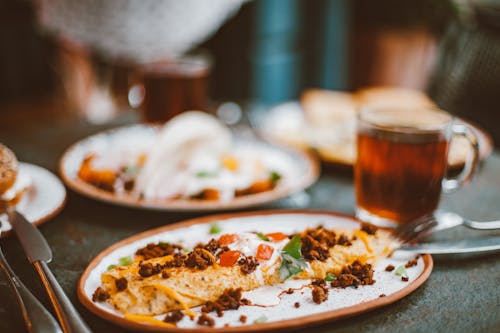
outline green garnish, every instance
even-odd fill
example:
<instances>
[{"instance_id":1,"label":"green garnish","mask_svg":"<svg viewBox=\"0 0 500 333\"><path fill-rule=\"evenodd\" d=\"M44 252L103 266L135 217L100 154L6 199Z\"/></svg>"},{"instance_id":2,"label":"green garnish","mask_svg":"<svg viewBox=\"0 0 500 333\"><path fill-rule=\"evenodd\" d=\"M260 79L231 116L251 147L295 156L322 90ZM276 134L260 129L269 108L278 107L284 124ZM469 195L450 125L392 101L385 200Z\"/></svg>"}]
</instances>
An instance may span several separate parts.
<instances>
[{"instance_id":1,"label":"green garnish","mask_svg":"<svg viewBox=\"0 0 500 333\"><path fill-rule=\"evenodd\" d=\"M169 242L161 241L160 240L159 244L164 245L169 245L170 243Z\"/></svg>"},{"instance_id":2,"label":"green garnish","mask_svg":"<svg viewBox=\"0 0 500 333\"><path fill-rule=\"evenodd\" d=\"M401 265L397 267L395 271L395 274L399 276L407 276L407 273L404 265Z\"/></svg>"},{"instance_id":3,"label":"green garnish","mask_svg":"<svg viewBox=\"0 0 500 333\"><path fill-rule=\"evenodd\" d=\"M269 319L264 315L261 316L254 320L254 323L263 323L267 321Z\"/></svg>"},{"instance_id":4,"label":"green garnish","mask_svg":"<svg viewBox=\"0 0 500 333\"><path fill-rule=\"evenodd\" d=\"M107 271L111 270L117 267L115 266L117 265L112 264L108 266L107 267Z\"/></svg>"},{"instance_id":5,"label":"green garnish","mask_svg":"<svg viewBox=\"0 0 500 333\"><path fill-rule=\"evenodd\" d=\"M204 171L200 171L196 173L195 176L199 178L209 178L216 177L218 174L215 172Z\"/></svg>"},{"instance_id":6,"label":"green garnish","mask_svg":"<svg viewBox=\"0 0 500 333\"><path fill-rule=\"evenodd\" d=\"M217 234L221 232L222 230L222 228L217 224L212 224L209 231L210 234Z\"/></svg>"},{"instance_id":7,"label":"green garnish","mask_svg":"<svg viewBox=\"0 0 500 333\"><path fill-rule=\"evenodd\" d=\"M133 263L133 259L129 256L125 256L127 257L123 257L118 260L119 265L123 266L127 266Z\"/></svg>"},{"instance_id":8,"label":"green garnish","mask_svg":"<svg viewBox=\"0 0 500 333\"><path fill-rule=\"evenodd\" d=\"M301 253L301 247L302 243L299 235L296 235L286 244L281 253L282 261L279 272L279 279L285 280L303 271L303 269L307 267L307 264Z\"/></svg>"},{"instance_id":9,"label":"green garnish","mask_svg":"<svg viewBox=\"0 0 500 333\"><path fill-rule=\"evenodd\" d=\"M129 165L131 166L126 166L123 171L127 174L137 174L140 170L141 168L139 166L133 165Z\"/></svg>"},{"instance_id":10,"label":"green garnish","mask_svg":"<svg viewBox=\"0 0 500 333\"><path fill-rule=\"evenodd\" d=\"M333 281L337 279L336 275L335 275L331 273L327 273L325 277L325 280L329 282Z\"/></svg>"},{"instance_id":11,"label":"green garnish","mask_svg":"<svg viewBox=\"0 0 500 333\"><path fill-rule=\"evenodd\" d=\"M266 241L270 241L268 237L264 234L260 232L258 232L257 235L260 239Z\"/></svg>"},{"instance_id":12,"label":"green garnish","mask_svg":"<svg viewBox=\"0 0 500 333\"><path fill-rule=\"evenodd\" d=\"M183 248L181 251L184 253L189 253L193 251L191 248Z\"/></svg>"},{"instance_id":13,"label":"green garnish","mask_svg":"<svg viewBox=\"0 0 500 333\"><path fill-rule=\"evenodd\" d=\"M271 171L269 177L271 181L275 183L275 182L279 181L282 177L281 174L275 171Z\"/></svg>"}]
</instances>

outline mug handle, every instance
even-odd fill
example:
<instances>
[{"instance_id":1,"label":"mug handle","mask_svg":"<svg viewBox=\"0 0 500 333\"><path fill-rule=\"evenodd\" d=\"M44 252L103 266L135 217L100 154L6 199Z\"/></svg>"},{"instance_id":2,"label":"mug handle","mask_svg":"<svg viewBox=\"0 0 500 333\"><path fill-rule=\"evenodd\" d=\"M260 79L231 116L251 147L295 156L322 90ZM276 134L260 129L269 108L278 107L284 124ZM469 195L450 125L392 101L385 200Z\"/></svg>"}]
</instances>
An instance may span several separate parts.
<instances>
[{"instance_id":1,"label":"mug handle","mask_svg":"<svg viewBox=\"0 0 500 333\"><path fill-rule=\"evenodd\" d=\"M470 127L464 124L453 124L451 129L452 133L452 137L456 136L460 136L465 138L469 143L473 151L468 154L463 170L454 178L448 178L446 176L442 183L443 192L448 193L453 192L471 180L475 172L479 159L479 147L478 140L476 135Z\"/></svg>"}]
</instances>

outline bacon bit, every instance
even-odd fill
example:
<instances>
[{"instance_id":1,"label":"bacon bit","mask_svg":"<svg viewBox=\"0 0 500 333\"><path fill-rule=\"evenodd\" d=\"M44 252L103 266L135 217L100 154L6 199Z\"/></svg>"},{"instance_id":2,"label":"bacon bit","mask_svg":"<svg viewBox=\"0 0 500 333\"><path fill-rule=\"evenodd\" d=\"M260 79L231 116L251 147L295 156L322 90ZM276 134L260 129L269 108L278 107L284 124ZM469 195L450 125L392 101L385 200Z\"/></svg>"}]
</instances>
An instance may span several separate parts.
<instances>
[{"instance_id":1,"label":"bacon bit","mask_svg":"<svg viewBox=\"0 0 500 333\"><path fill-rule=\"evenodd\" d=\"M258 247L256 255L257 259L262 260L268 260L271 258L274 251L274 248L268 245L264 244L260 244Z\"/></svg>"},{"instance_id":2,"label":"bacon bit","mask_svg":"<svg viewBox=\"0 0 500 333\"><path fill-rule=\"evenodd\" d=\"M379 297L381 298L382 297L386 297L386 295L384 294L380 294Z\"/></svg>"},{"instance_id":3,"label":"bacon bit","mask_svg":"<svg viewBox=\"0 0 500 333\"><path fill-rule=\"evenodd\" d=\"M295 302L294 305L295 308L299 308L300 307L300 303L299 302Z\"/></svg>"},{"instance_id":4,"label":"bacon bit","mask_svg":"<svg viewBox=\"0 0 500 333\"><path fill-rule=\"evenodd\" d=\"M234 234L223 234L219 239L219 241L218 241L221 246L226 246L239 240L240 239L238 235Z\"/></svg>"},{"instance_id":5,"label":"bacon bit","mask_svg":"<svg viewBox=\"0 0 500 333\"><path fill-rule=\"evenodd\" d=\"M360 230L364 231L365 232L369 235L374 235L378 229L377 227L371 224L367 223L362 223L361 226Z\"/></svg>"},{"instance_id":6,"label":"bacon bit","mask_svg":"<svg viewBox=\"0 0 500 333\"><path fill-rule=\"evenodd\" d=\"M207 253L202 249L196 248L190 253L189 253L187 258L184 262L185 267L200 269L198 270L203 270L207 268L209 266L213 265L214 263L212 256L208 253Z\"/></svg>"},{"instance_id":7,"label":"bacon bit","mask_svg":"<svg viewBox=\"0 0 500 333\"><path fill-rule=\"evenodd\" d=\"M283 233L279 232L274 232L276 233L269 233L265 235L273 242L279 242L285 239L288 239L288 236Z\"/></svg>"},{"instance_id":8,"label":"bacon bit","mask_svg":"<svg viewBox=\"0 0 500 333\"><path fill-rule=\"evenodd\" d=\"M110 298L110 294L101 287L98 287L94 292L92 296L92 301L97 302L103 302Z\"/></svg>"},{"instance_id":9,"label":"bacon bit","mask_svg":"<svg viewBox=\"0 0 500 333\"><path fill-rule=\"evenodd\" d=\"M174 310L169 313L167 313L163 321L168 323L172 323L174 324L180 321L184 316L184 314L179 310Z\"/></svg>"},{"instance_id":10,"label":"bacon bit","mask_svg":"<svg viewBox=\"0 0 500 333\"><path fill-rule=\"evenodd\" d=\"M202 313L198 319L197 323L199 324L197 325L212 327L216 324L215 323L214 319L209 316L205 313Z\"/></svg>"},{"instance_id":11,"label":"bacon bit","mask_svg":"<svg viewBox=\"0 0 500 333\"><path fill-rule=\"evenodd\" d=\"M210 302L205 303L201 309L202 313L209 313L215 311L219 317L223 317L223 311L228 310L237 310L241 305L245 305L247 302L243 302L242 295L242 288L233 289L231 288L225 290L221 296L214 302L208 301Z\"/></svg>"},{"instance_id":12,"label":"bacon bit","mask_svg":"<svg viewBox=\"0 0 500 333\"><path fill-rule=\"evenodd\" d=\"M162 271L161 275L163 279L166 279L170 277L170 274L166 271Z\"/></svg>"},{"instance_id":13,"label":"bacon bit","mask_svg":"<svg viewBox=\"0 0 500 333\"><path fill-rule=\"evenodd\" d=\"M259 264L258 260L255 257L251 256L247 256L249 257L241 258L238 262L238 263L241 267L240 268L241 272L246 275L250 274L255 271L257 267Z\"/></svg>"},{"instance_id":14,"label":"bacon bit","mask_svg":"<svg viewBox=\"0 0 500 333\"><path fill-rule=\"evenodd\" d=\"M288 294L293 294L294 293L294 289L290 288L286 290L285 293Z\"/></svg>"},{"instance_id":15,"label":"bacon bit","mask_svg":"<svg viewBox=\"0 0 500 333\"><path fill-rule=\"evenodd\" d=\"M409 261L405 264L405 267L408 268L415 266L418 264L418 258L415 258Z\"/></svg>"},{"instance_id":16,"label":"bacon bit","mask_svg":"<svg viewBox=\"0 0 500 333\"><path fill-rule=\"evenodd\" d=\"M226 267L230 267L236 264L241 254L241 252L239 251L235 251L231 250L221 254L219 257L219 262L220 266Z\"/></svg>"},{"instance_id":17,"label":"bacon bit","mask_svg":"<svg viewBox=\"0 0 500 333\"><path fill-rule=\"evenodd\" d=\"M314 260L325 261L329 255L329 251L327 246L322 244L309 235L307 235L301 238L302 244L302 253L305 259L310 260Z\"/></svg>"},{"instance_id":18,"label":"bacon bit","mask_svg":"<svg viewBox=\"0 0 500 333\"><path fill-rule=\"evenodd\" d=\"M313 300L316 304L320 304L328 299L328 289L327 289L325 280L320 279L316 279L311 283L312 289L312 296Z\"/></svg>"},{"instance_id":19,"label":"bacon bit","mask_svg":"<svg viewBox=\"0 0 500 333\"><path fill-rule=\"evenodd\" d=\"M245 324L247 320L247 316L246 315L242 315L239 317L239 321L244 324L244 322Z\"/></svg>"},{"instance_id":20,"label":"bacon bit","mask_svg":"<svg viewBox=\"0 0 500 333\"><path fill-rule=\"evenodd\" d=\"M126 289L127 289L128 282L126 278L123 277L115 280L115 285L118 291L122 291Z\"/></svg>"},{"instance_id":21,"label":"bacon bit","mask_svg":"<svg viewBox=\"0 0 500 333\"><path fill-rule=\"evenodd\" d=\"M339 245L346 246L351 246L352 244L348 237L344 234L341 234L337 240L337 244Z\"/></svg>"},{"instance_id":22,"label":"bacon bit","mask_svg":"<svg viewBox=\"0 0 500 333\"><path fill-rule=\"evenodd\" d=\"M409 281L409 277L408 276L404 276L404 274L401 278L402 281L407 282Z\"/></svg>"},{"instance_id":23,"label":"bacon bit","mask_svg":"<svg viewBox=\"0 0 500 333\"><path fill-rule=\"evenodd\" d=\"M396 268L392 265L390 263L387 267L386 265L385 271L390 272L394 270Z\"/></svg>"},{"instance_id":24,"label":"bacon bit","mask_svg":"<svg viewBox=\"0 0 500 333\"><path fill-rule=\"evenodd\" d=\"M153 258L161 257L174 254L175 253L179 253L180 250L182 250L182 246L175 244L165 243L161 243L156 244L152 243L147 244L146 246L137 250L135 254L142 257L146 260Z\"/></svg>"},{"instance_id":25,"label":"bacon bit","mask_svg":"<svg viewBox=\"0 0 500 333\"><path fill-rule=\"evenodd\" d=\"M159 264L156 264L154 267L152 263L140 263L139 266L139 275L142 277L149 277L157 274L160 273L163 267Z\"/></svg>"},{"instance_id":26,"label":"bacon bit","mask_svg":"<svg viewBox=\"0 0 500 333\"><path fill-rule=\"evenodd\" d=\"M349 286L352 286L356 288L360 285L370 285L375 283L375 280L373 278L373 270L371 264L363 264L357 260L353 264L344 266L341 272L341 274L337 275L337 279L331 282L332 287L338 287L345 288Z\"/></svg>"}]
</instances>

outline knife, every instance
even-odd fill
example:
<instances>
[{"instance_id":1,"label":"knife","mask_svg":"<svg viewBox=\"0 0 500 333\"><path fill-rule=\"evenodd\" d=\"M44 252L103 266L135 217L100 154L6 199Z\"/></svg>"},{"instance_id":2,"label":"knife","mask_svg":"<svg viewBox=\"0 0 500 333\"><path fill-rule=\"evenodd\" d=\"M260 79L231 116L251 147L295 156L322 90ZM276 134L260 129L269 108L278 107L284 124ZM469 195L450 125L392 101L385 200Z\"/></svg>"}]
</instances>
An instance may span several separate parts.
<instances>
[{"instance_id":1,"label":"knife","mask_svg":"<svg viewBox=\"0 0 500 333\"><path fill-rule=\"evenodd\" d=\"M500 237L496 237L478 238L468 239L457 241L436 242L430 243L424 243L411 246L404 246L398 249L398 252L439 254L476 254L500 251Z\"/></svg>"},{"instance_id":2,"label":"knife","mask_svg":"<svg viewBox=\"0 0 500 333\"><path fill-rule=\"evenodd\" d=\"M26 254L28 259L34 266L41 279L45 289L48 294L64 333L91 333L90 329L80 316L66 295L47 265L52 259L52 252L45 239L41 233L34 225L27 221L25 217L14 209L9 209L7 213L11 224Z\"/></svg>"}]
</instances>

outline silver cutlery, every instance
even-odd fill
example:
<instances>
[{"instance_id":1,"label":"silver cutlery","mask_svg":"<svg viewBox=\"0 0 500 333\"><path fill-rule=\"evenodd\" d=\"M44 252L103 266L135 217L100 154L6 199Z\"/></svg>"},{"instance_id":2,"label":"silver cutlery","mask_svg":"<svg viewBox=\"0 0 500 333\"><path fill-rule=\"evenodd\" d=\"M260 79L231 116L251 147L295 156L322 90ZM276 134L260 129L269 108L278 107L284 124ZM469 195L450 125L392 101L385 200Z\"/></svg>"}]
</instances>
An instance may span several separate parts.
<instances>
[{"instance_id":1,"label":"silver cutlery","mask_svg":"<svg viewBox=\"0 0 500 333\"><path fill-rule=\"evenodd\" d=\"M7 261L0 247L0 267L4 272L7 277L13 291L20 306L23 318L30 333L57 333L62 332L60 327L57 322L53 317L21 281L13 271Z\"/></svg>"},{"instance_id":2,"label":"silver cutlery","mask_svg":"<svg viewBox=\"0 0 500 333\"><path fill-rule=\"evenodd\" d=\"M64 333L90 333L91 331L87 325L83 320L66 295L47 265L52 259L52 252L41 232L33 225L25 219L23 215L11 208L7 211L11 225L24 249L29 261L33 264L42 281L43 284L48 294Z\"/></svg>"},{"instance_id":3,"label":"silver cutlery","mask_svg":"<svg viewBox=\"0 0 500 333\"><path fill-rule=\"evenodd\" d=\"M483 254L491 252L495 252L500 250L500 237L475 238L456 241L452 241L429 243L425 243L414 245L407 245L398 249L397 252L402 252L420 254L428 253L431 254Z\"/></svg>"},{"instance_id":4,"label":"silver cutlery","mask_svg":"<svg viewBox=\"0 0 500 333\"><path fill-rule=\"evenodd\" d=\"M462 225L472 229L483 230L489 230L500 229L500 220L478 222L466 219L456 213L439 210L432 214L425 215L409 223L401 224L396 230L395 235L403 244L417 241L429 235L434 232L451 228Z\"/></svg>"}]
</instances>

